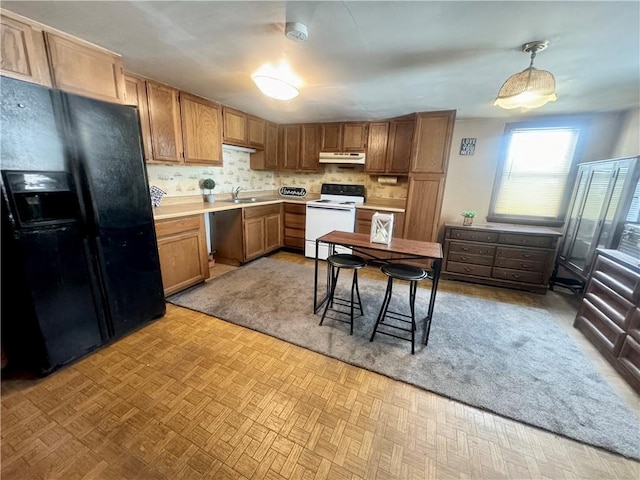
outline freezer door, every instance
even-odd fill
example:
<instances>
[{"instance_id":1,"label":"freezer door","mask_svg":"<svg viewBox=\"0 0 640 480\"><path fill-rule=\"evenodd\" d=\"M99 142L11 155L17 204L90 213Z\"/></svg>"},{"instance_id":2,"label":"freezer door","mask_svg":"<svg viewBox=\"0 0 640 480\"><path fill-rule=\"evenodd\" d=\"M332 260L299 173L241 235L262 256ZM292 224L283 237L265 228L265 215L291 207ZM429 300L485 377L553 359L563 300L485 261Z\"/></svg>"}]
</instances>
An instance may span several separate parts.
<instances>
[{"instance_id":1,"label":"freezer door","mask_svg":"<svg viewBox=\"0 0 640 480\"><path fill-rule=\"evenodd\" d=\"M0 97L1 119L0 152L1 168L5 170L34 170L65 171L66 167L64 141L54 111L54 102L60 101L52 90L38 85L4 77L0 77L0 89L2 93Z\"/></svg>"},{"instance_id":2,"label":"freezer door","mask_svg":"<svg viewBox=\"0 0 640 480\"><path fill-rule=\"evenodd\" d=\"M166 309L149 191L142 151L139 122L135 108L63 93L72 134L71 140L75 146L74 158L76 180L82 193L88 227L95 251L112 335L117 337L164 314Z\"/></svg>"}]
</instances>

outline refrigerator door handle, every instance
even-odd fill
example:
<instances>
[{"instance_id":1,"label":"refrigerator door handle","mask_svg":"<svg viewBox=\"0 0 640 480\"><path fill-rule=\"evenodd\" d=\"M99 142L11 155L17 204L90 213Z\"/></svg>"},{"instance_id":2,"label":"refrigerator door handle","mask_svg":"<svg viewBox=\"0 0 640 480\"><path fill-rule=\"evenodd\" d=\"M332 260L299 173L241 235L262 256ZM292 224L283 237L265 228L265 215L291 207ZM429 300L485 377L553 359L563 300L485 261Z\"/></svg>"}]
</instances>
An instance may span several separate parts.
<instances>
[{"instance_id":1,"label":"refrigerator door handle","mask_svg":"<svg viewBox=\"0 0 640 480\"><path fill-rule=\"evenodd\" d=\"M94 256L92 255L90 245L88 240L85 236L82 240L85 257L87 260L88 269L90 274L91 290L93 292L94 304L100 308L96 308L96 312L98 319L99 330L103 340L109 339L111 335L107 327L107 322L105 316L101 284L105 283L100 281L99 275L94 262Z\"/></svg>"},{"instance_id":2,"label":"refrigerator door handle","mask_svg":"<svg viewBox=\"0 0 640 480\"><path fill-rule=\"evenodd\" d=\"M103 272L106 272L105 267L105 259L104 250L99 236L94 237L96 249L97 274L95 277L99 282L99 287L102 293L103 308L104 316L108 316L110 318L105 318L105 326L109 337L113 337L114 333L111 318L112 313L110 310L110 300L113 296L109 288L110 282L108 278L102 278Z\"/></svg>"}]
</instances>

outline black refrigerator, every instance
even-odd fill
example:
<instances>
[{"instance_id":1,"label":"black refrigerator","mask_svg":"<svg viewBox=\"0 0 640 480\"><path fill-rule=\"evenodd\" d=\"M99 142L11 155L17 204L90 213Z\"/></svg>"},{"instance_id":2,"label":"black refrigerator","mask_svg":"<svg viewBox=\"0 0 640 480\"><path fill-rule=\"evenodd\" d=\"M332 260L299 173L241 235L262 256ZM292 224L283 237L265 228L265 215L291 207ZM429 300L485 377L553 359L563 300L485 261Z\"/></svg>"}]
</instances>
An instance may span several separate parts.
<instances>
[{"instance_id":1,"label":"black refrigerator","mask_svg":"<svg viewBox=\"0 0 640 480\"><path fill-rule=\"evenodd\" d=\"M136 108L90 99L1 76L1 131L0 166L2 181L1 309L2 345L10 365L26 367L41 375L49 373L163 315L166 309L147 176L142 152L140 126Z\"/></svg>"}]
</instances>

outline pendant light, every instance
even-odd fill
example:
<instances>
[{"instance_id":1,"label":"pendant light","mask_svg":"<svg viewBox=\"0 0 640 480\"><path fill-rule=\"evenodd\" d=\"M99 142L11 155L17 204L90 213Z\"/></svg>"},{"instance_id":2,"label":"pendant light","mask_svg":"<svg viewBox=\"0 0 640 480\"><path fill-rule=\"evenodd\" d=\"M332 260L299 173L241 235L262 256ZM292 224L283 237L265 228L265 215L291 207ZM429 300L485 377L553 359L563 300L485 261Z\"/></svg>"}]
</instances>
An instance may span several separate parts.
<instances>
[{"instance_id":1,"label":"pendant light","mask_svg":"<svg viewBox=\"0 0 640 480\"><path fill-rule=\"evenodd\" d=\"M546 104L547 102L556 100L555 87L555 79L550 72L543 70L539 70L532 66L537 53L546 49L549 45L549 41L535 41L524 44L521 51L531 54L531 59L529 67L522 71L509 77L502 86L493 105L508 109L522 108L529 109L537 108Z\"/></svg>"}]
</instances>

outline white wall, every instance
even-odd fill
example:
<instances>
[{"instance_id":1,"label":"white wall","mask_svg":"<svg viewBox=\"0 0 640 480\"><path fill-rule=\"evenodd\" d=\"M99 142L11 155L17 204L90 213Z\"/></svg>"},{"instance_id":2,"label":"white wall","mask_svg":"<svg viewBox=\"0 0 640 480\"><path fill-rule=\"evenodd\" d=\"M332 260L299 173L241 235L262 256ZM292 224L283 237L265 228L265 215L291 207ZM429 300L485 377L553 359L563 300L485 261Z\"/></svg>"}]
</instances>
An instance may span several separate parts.
<instances>
[{"instance_id":1,"label":"white wall","mask_svg":"<svg viewBox=\"0 0 640 480\"><path fill-rule=\"evenodd\" d=\"M620 136L614 151L614 157L623 157L640 155L640 108L627 111L624 117Z\"/></svg>"},{"instance_id":2,"label":"white wall","mask_svg":"<svg viewBox=\"0 0 640 480\"><path fill-rule=\"evenodd\" d=\"M467 210L474 210L478 212L477 223L485 223L489 208L495 175L500 156L501 144L505 126L509 123L535 121L551 117L535 116L504 119L462 119L455 122L441 217L441 224L448 222L461 222L460 212ZM627 112L608 112L599 114L583 115L575 118L589 120L589 126L586 142L581 161L589 161L616 157L618 151L632 148L635 142L637 155L638 132L637 130L638 116L630 118ZM474 156L459 155L461 138L477 138ZM634 121L636 126L633 133L625 130L634 129Z\"/></svg>"}]
</instances>

